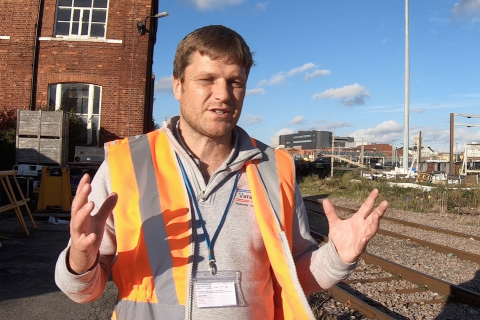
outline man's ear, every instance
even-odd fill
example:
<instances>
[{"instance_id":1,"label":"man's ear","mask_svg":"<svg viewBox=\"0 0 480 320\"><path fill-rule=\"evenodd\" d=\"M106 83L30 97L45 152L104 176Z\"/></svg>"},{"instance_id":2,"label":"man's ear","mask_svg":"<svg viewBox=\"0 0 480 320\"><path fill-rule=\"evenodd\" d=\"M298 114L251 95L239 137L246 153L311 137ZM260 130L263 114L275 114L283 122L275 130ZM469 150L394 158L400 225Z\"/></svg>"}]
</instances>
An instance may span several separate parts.
<instances>
[{"instance_id":1,"label":"man's ear","mask_svg":"<svg viewBox=\"0 0 480 320\"><path fill-rule=\"evenodd\" d=\"M182 88L182 83L180 79L175 77L174 76L172 85L173 89L173 93L176 100L180 100L181 96Z\"/></svg>"}]
</instances>

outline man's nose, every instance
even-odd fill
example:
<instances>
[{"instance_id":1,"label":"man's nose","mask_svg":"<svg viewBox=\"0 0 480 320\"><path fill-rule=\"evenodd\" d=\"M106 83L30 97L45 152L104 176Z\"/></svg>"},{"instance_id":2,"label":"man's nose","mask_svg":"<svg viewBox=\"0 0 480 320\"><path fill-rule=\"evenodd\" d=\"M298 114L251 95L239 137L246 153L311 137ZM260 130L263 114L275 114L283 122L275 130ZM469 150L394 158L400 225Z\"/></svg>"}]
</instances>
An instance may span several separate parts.
<instances>
[{"instance_id":1,"label":"man's nose","mask_svg":"<svg viewBox=\"0 0 480 320\"><path fill-rule=\"evenodd\" d=\"M214 97L216 100L224 102L229 100L230 98L231 89L227 81L223 80L216 80L213 88L214 92Z\"/></svg>"}]
</instances>

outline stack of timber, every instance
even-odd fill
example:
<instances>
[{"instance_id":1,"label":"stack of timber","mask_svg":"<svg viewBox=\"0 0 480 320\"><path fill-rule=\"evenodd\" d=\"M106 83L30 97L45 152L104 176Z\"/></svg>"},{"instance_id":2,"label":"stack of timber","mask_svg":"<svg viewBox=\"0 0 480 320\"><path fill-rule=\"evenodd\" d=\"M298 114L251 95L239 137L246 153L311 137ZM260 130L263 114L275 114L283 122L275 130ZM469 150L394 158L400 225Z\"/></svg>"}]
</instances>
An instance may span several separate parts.
<instances>
[{"instance_id":1,"label":"stack of timber","mask_svg":"<svg viewBox=\"0 0 480 320\"><path fill-rule=\"evenodd\" d=\"M16 163L20 164L24 163L42 165L65 165L68 161L68 131L69 126L68 113L61 111L34 111L18 110L17 115L16 148Z\"/></svg>"}]
</instances>

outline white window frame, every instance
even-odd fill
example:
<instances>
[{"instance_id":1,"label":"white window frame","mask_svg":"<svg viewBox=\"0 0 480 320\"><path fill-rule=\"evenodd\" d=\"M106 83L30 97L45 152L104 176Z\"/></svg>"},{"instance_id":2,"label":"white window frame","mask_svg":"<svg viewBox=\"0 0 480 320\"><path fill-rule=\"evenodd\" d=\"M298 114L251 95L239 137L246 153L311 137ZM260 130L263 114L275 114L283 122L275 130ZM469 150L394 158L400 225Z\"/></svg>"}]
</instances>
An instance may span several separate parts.
<instances>
[{"instance_id":1,"label":"white window frame","mask_svg":"<svg viewBox=\"0 0 480 320\"><path fill-rule=\"evenodd\" d=\"M95 133L97 136L97 143L99 140L99 136L101 124L101 119L102 111L101 113L102 105L102 96L103 90L102 86L91 84L87 84L89 89L88 94L88 105L87 124L87 145L91 145L93 139L92 120L93 116L98 116L98 127ZM50 86L56 85L55 110L61 110L62 88L62 82L57 84L51 84ZM99 107L98 114L93 114L94 100L94 90L96 86L100 89L99 98ZM79 113L75 113L82 118L86 114ZM80 84L86 84L84 83L77 83ZM72 84L71 82L67 84ZM50 100L50 96L48 99Z\"/></svg>"},{"instance_id":2,"label":"white window frame","mask_svg":"<svg viewBox=\"0 0 480 320\"><path fill-rule=\"evenodd\" d=\"M72 0L72 6L62 6L56 5L55 24L55 28L54 33L55 37L62 38L70 38L83 39L87 38L102 39L106 39L109 11L109 4L110 0L107 0L107 8L93 8L94 0L92 0L92 4L91 7L74 7L74 0ZM106 12L105 23L105 33L103 37L91 36L90 35L92 23L93 10L103 10ZM71 10L69 31L69 35L57 35L56 27L58 22L57 14L59 9L66 9L68 8L72 9ZM74 24L73 18L75 10L80 10L78 33L81 33L82 26L82 22L84 11L88 10L90 13L88 25L88 35L72 34L73 22ZM94 21L93 24L97 24Z\"/></svg>"}]
</instances>

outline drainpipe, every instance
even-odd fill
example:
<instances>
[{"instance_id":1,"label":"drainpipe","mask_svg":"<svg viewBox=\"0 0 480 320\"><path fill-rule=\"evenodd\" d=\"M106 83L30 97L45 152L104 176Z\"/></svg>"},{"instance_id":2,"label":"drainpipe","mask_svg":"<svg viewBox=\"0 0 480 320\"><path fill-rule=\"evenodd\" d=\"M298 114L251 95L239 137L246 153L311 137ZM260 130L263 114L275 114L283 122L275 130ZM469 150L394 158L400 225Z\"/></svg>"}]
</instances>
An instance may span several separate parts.
<instances>
[{"instance_id":1,"label":"drainpipe","mask_svg":"<svg viewBox=\"0 0 480 320\"><path fill-rule=\"evenodd\" d=\"M31 93L30 100L30 110L35 111L36 90L38 70L38 60L39 42L39 38L43 13L44 0L39 0L38 12L37 19L35 35L34 51L33 55L32 68Z\"/></svg>"}]
</instances>

